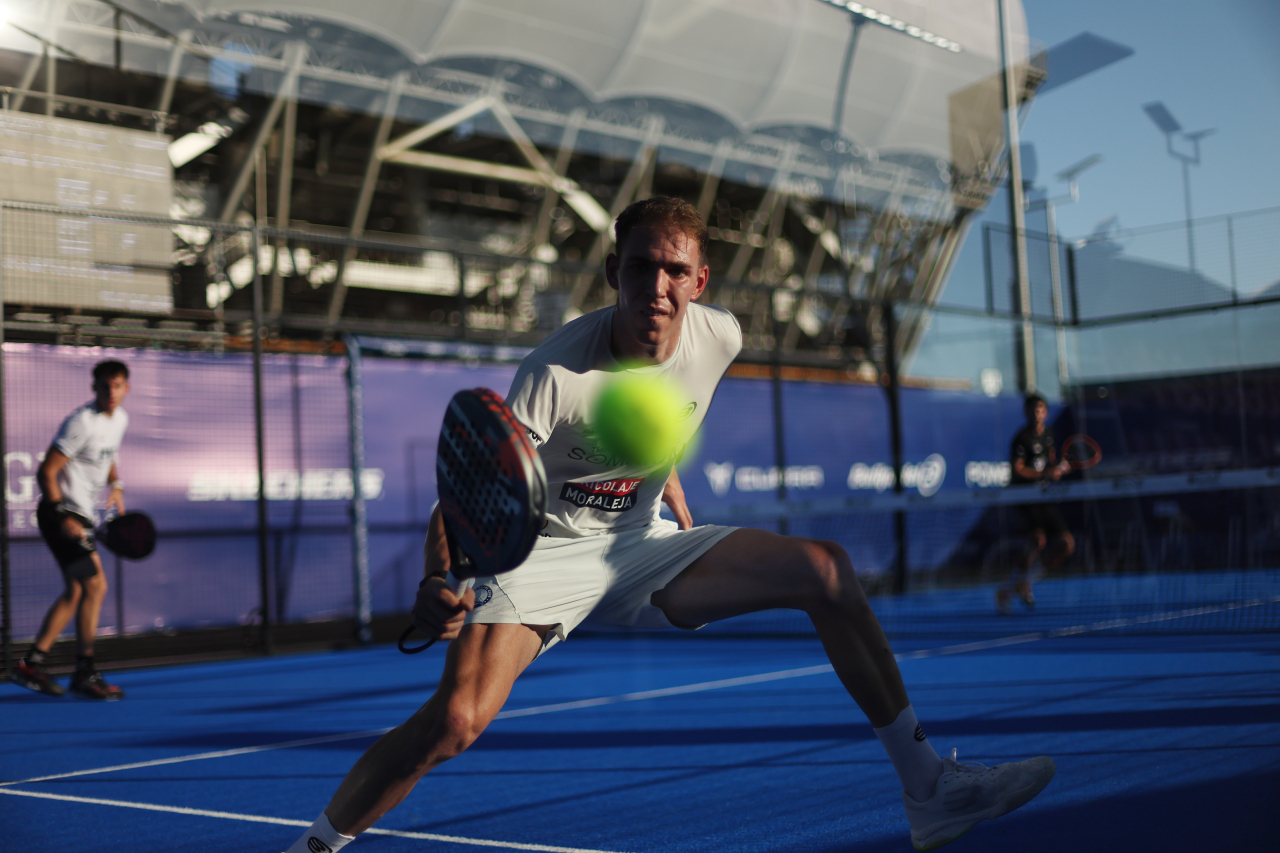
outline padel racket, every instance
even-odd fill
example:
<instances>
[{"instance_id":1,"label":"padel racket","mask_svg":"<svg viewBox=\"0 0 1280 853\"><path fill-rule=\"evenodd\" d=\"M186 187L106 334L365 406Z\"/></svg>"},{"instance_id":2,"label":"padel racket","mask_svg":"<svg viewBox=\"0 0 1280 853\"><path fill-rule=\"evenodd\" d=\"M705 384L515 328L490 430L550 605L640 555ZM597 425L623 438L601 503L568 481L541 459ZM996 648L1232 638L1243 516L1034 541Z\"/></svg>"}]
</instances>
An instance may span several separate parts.
<instances>
[{"instance_id":1,"label":"padel racket","mask_svg":"<svg viewBox=\"0 0 1280 853\"><path fill-rule=\"evenodd\" d=\"M486 387L459 391L451 400L444 417L437 447L436 471L439 500L450 557L449 588L461 597L474 578L500 574L518 567L529 555L545 517L547 484L541 460L522 426L499 395ZM416 627L412 624L400 637L399 650L408 654L424 651L436 640L412 648L404 644Z\"/></svg>"},{"instance_id":2,"label":"padel racket","mask_svg":"<svg viewBox=\"0 0 1280 853\"><path fill-rule=\"evenodd\" d=\"M1101 460L1102 454L1099 444L1092 438L1084 434L1075 434L1068 437L1064 442L1062 449L1061 458L1071 469L1080 470L1091 468Z\"/></svg>"},{"instance_id":3,"label":"padel racket","mask_svg":"<svg viewBox=\"0 0 1280 853\"><path fill-rule=\"evenodd\" d=\"M123 559L140 560L145 558L153 552L156 542L156 529L152 520L146 513L131 511L113 517L95 531L95 539Z\"/></svg>"}]
</instances>

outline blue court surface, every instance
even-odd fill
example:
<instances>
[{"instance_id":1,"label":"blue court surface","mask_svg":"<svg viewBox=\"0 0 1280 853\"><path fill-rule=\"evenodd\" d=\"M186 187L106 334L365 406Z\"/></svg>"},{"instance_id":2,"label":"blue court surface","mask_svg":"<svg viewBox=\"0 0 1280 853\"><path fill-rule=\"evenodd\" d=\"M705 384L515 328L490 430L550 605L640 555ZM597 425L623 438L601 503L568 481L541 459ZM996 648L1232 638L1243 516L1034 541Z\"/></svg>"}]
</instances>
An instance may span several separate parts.
<instances>
[{"instance_id":1,"label":"blue court surface","mask_svg":"<svg viewBox=\"0 0 1280 853\"><path fill-rule=\"evenodd\" d=\"M576 636L535 663L520 680L502 715L470 751L429 775L403 804L348 850L471 853L495 849L558 851L874 851L911 851L895 776L867 722L844 693L815 640L672 636ZM1059 774L1041 796L1012 815L981 825L945 849L952 851L1275 851L1280 843L1280 634L1117 636L1099 630L1064 636L1028 634L950 645L924 640L895 644L915 707L938 751L987 764L1045 753L1056 757ZM440 670L440 651L404 658L391 645L367 649L127 671L113 674L129 697L113 705L42 697L12 685L0 686L5 737L0 764L4 849L19 851L282 851L317 816L352 763L381 731L402 721L430 695Z\"/></svg>"}]
</instances>

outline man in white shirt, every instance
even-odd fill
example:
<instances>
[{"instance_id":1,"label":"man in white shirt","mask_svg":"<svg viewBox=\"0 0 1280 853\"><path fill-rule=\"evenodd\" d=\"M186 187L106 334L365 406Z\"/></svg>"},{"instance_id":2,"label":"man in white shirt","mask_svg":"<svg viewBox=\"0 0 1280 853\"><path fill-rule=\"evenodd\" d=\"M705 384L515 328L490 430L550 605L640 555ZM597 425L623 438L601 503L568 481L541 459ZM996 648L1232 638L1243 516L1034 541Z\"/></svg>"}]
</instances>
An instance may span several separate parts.
<instances>
[{"instance_id":1,"label":"man in white shirt","mask_svg":"<svg viewBox=\"0 0 1280 853\"><path fill-rule=\"evenodd\" d=\"M891 649L840 545L754 529L693 525L672 459L656 470L644 470L611 458L594 444L587 418L595 393L620 370L659 375L685 393L690 435L703 418L717 384L742 345L736 318L723 309L694 304L707 287L706 226L694 207L679 199L653 198L630 206L616 220L616 252L606 258L606 279L618 295L616 305L576 319L552 335L521 363L507 400L538 448L548 477L548 522L527 561L506 575L480 579L458 599L445 585L449 556L439 512L433 514L425 549L425 574L414 609L416 624L431 636L451 641L438 691L416 714L372 745L348 774L325 811L287 853L336 851L401 801L427 771L466 749L497 715L521 671L584 620L624 627L695 628L708 622L778 607L803 609L812 620L838 676L875 728L904 785L903 798L916 846L924 850L945 843L985 819L997 817L1032 799L1053 777L1053 761L1046 757L989 768L939 758L917 723ZM669 505L676 522L658 518L659 502Z\"/></svg>"},{"instance_id":2,"label":"man in white shirt","mask_svg":"<svg viewBox=\"0 0 1280 853\"><path fill-rule=\"evenodd\" d=\"M94 665L94 645L101 606L108 587L93 537L98 496L106 484L111 486L106 505L124 513L123 484L117 474L117 456L128 422L128 414L120 407L129 390L128 366L117 360L98 362L93 371L94 400L76 409L63 421L37 473L43 496L36 512L40 531L62 570L65 588L47 612L32 648L14 671L15 682L38 692L58 696L67 692L45 670L45 655L74 616L77 624L77 665L69 687L79 697L110 701L124 697L121 688L106 683Z\"/></svg>"}]
</instances>

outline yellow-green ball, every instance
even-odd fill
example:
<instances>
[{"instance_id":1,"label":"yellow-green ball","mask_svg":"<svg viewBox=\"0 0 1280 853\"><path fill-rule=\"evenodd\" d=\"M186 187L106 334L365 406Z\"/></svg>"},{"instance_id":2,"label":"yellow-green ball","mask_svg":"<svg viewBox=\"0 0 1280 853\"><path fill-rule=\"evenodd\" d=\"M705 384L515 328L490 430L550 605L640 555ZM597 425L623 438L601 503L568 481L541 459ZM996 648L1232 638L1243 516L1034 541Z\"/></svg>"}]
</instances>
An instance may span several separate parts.
<instances>
[{"instance_id":1,"label":"yellow-green ball","mask_svg":"<svg viewBox=\"0 0 1280 853\"><path fill-rule=\"evenodd\" d=\"M605 453L627 464L648 469L672 465L685 439L685 423L681 418L683 402L670 383L656 378L623 373L611 379L595 402L591 425L596 439Z\"/></svg>"}]
</instances>

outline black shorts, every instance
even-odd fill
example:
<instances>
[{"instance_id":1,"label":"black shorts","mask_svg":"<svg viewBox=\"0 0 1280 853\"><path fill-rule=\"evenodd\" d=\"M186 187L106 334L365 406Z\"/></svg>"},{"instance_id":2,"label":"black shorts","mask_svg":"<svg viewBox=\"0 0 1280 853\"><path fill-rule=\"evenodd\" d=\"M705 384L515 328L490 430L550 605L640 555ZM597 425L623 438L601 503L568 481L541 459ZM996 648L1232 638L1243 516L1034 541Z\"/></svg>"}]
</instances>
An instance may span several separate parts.
<instances>
[{"instance_id":1,"label":"black shorts","mask_svg":"<svg viewBox=\"0 0 1280 853\"><path fill-rule=\"evenodd\" d=\"M95 576L98 569L93 557L96 550L93 537L93 523L79 514L59 511L55 502L42 500L37 507L37 522L41 534L67 578L83 581ZM63 520L69 516L75 518L83 524L89 535L84 539L68 536L62 525Z\"/></svg>"},{"instance_id":2,"label":"black shorts","mask_svg":"<svg viewBox=\"0 0 1280 853\"><path fill-rule=\"evenodd\" d=\"M1050 538L1065 535L1068 531L1066 524L1056 506L1052 504L1027 504L1017 506L1019 514L1022 518L1028 533L1041 532Z\"/></svg>"}]
</instances>

